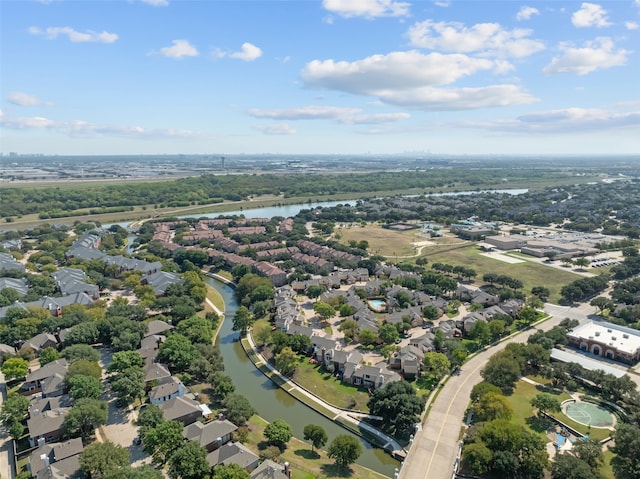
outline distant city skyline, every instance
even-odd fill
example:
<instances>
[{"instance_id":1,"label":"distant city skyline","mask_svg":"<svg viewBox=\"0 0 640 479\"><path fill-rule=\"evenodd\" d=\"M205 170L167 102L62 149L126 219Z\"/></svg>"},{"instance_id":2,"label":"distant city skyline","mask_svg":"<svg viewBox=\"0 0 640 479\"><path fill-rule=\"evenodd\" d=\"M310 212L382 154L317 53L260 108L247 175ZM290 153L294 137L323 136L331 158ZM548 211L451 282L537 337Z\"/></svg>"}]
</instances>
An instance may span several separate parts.
<instances>
[{"instance_id":1,"label":"distant city skyline","mask_svg":"<svg viewBox=\"0 0 640 479\"><path fill-rule=\"evenodd\" d=\"M260 1L104 0L48 0L32 1L0 0L0 152L4 154L88 155L223 154L399 154L406 152L477 155L640 155L640 0L588 2L534 1L264 0Z\"/></svg>"}]
</instances>

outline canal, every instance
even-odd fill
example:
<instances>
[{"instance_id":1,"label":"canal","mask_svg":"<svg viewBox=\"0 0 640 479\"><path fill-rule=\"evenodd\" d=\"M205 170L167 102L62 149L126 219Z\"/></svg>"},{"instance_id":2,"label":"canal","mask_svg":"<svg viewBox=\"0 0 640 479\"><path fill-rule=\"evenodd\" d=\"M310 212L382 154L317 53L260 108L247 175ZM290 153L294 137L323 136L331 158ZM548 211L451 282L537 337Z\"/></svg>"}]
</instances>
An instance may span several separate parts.
<instances>
[{"instance_id":1,"label":"canal","mask_svg":"<svg viewBox=\"0 0 640 479\"><path fill-rule=\"evenodd\" d=\"M269 421L283 418L291 427L295 437L302 439L304 425L315 424L324 428L328 436L328 445L338 434L353 434L297 400L281 389L254 367L238 341L239 333L232 330L232 319L238 305L232 288L212 278L207 278L206 282L213 287L222 295L225 305L225 320L217 337L225 367L225 373L232 378L237 393L247 397L259 415ZM358 437L363 447L363 453L356 463L393 478L395 468L400 466L398 462L381 449L375 447Z\"/></svg>"}]
</instances>

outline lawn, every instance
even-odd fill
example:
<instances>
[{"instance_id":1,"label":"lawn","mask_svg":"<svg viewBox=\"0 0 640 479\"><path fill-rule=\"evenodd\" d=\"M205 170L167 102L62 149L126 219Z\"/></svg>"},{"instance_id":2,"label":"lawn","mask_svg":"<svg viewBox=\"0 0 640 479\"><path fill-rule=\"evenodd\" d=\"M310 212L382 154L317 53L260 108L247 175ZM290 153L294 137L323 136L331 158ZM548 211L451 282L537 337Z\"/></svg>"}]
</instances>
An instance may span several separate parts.
<instances>
[{"instance_id":1,"label":"lawn","mask_svg":"<svg viewBox=\"0 0 640 479\"><path fill-rule=\"evenodd\" d=\"M513 409L513 414L512 421L525 427L533 431L546 440L546 435L540 424L536 419L534 409L529 402L542 391L533 384L521 380L517 383L513 393L507 397ZM556 396L560 402L571 397L566 393L561 393ZM561 415L561 419L565 419L565 415Z\"/></svg>"},{"instance_id":2,"label":"lawn","mask_svg":"<svg viewBox=\"0 0 640 479\"><path fill-rule=\"evenodd\" d=\"M293 377L294 381L306 389L312 392L329 403L342 408L354 409L366 412L368 411L367 403L369 398L367 393L353 386L345 384L328 372L322 371L317 364L311 364L306 360L300 361L296 372Z\"/></svg>"},{"instance_id":3,"label":"lawn","mask_svg":"<svg viewBox=\"0 0 640 479\"><path fill-rule=\"evenodd\" d=\"M211 285L206 285L207 289L207 297L220 311L225 312L225 305L222 297ZM212 311L212 310L205 301L205 307L204 311L207 312Z\"/></svg>"},{"instance_id":4,"label":"lawn","mask_svg":"<svg viewBox=\"0 0 640 479\"><path fill-rule=\"evenodd\" d=\"M376 224L368 224L363 227L357 226L336 229L336 234L341 235L340 243L349 244L350 240L360 241L365 239L369 245L368 253L377 254L391 258L398 256L411 256L416 253L415 248L411 243L425 239L415 235L420 229L402 232L386 229Z\"/></svg>"},{"instance_id":5,"label":"lawn","mask_svg":"<svg viewBox=\"0 0 640 479\"><path fill-rule=\"evenodd\" d=\"M567 392L558 393L549 388L541 389L536 385L523 381L519 381L513 393L507 397L514 411L512 421L522 425L537 433L542 437L546 437L544 423L538 421L530 402L538 393L545 392L555 395L560 402L571 398ZM591 428L573 421L562 413L555 413L554 411L553 415L558 419L570 427L591 438L599 441L610 436L611 431L605 429Z\"/></svg>"},{"instance_id":6,"label":"lawn","mask_svg":"<svg viewBox=\"0 0 640 479\"><path fill-rule=\"evenodd\" d=\"M530 291L533 286L546 286L550 291L549 302L557 303L560 298L559 292L563 286L583 277L574 273L554 268L535 262L526 261L521 263L511 264L485 256L481 255L481 251L474 246L469 246L464 248L449 250L445 252L438 252L438 248L425 248L423 251L431 264L439 262L457 266L462 266L474 269L477 273L476 283L482 283L482 276L489 272L513 277L523 282L525 291Z\"/></svg>"},{"instance_id":7,"label":"lawn","mask_svg":"<svg viewBox=\"0 0 640 479\"><path fill-rule=\"evenodd\" d=\"M292 479L321 479L337 477L343 478L350 477L361 479L384 479L386 476L353 463L348 470L335 466L332 460L328 458L325 452L316 450L312 453L310 444L293 437L280 457L282 461L286 461L290 463L292 471ZM264 429L268 423L260 417L255 415L248 421L249 432L246 446L255 453L259 455L259 444L264 442Z\"/></svg>"}]
</instances>

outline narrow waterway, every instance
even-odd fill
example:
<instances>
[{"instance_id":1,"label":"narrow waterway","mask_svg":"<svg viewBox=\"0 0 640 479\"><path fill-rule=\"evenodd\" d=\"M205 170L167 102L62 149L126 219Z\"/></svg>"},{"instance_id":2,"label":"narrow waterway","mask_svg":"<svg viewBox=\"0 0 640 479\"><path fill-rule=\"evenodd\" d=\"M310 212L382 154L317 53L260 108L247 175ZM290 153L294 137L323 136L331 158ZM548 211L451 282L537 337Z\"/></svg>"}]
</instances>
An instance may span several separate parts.
<instances>
[{"instance_id":1,"label":"narrow waterway","mask_svg":"<svg viewBox=\"0 0 640 479\"><path fill-rule=\"evenodd\" d=\"M245 353L238 339L239 333L232 330L232 319L238 305L232 288L212 278L207 278L206 282L217 290L223 297L226 309L225 320L217 337L225 365L225 373L231 377L238 393L248 398L258 414L268 420L283 419L291 426L295 437L302 438L304 425L315 424L324 428L329 438L328 445L338 434L353 434L347 430L336 424L297 400L282 390L256 369ZM393 478L395 468L400 464L383 450L373 447L359 437L363 447L363 453L356 463Z\"/></svg>"}]
</instances>

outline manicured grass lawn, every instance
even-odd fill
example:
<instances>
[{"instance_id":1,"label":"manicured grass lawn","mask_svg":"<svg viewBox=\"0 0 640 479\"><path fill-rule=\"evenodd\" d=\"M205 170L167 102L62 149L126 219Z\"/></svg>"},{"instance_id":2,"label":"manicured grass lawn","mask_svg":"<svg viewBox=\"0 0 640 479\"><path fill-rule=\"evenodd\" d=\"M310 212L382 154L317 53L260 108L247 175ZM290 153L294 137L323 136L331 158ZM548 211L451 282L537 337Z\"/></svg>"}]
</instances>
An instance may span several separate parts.
<instances>
[{"instance_id":1,"label":"manicured grass lawn","mask_svg":"<svg viewBox=\"0 0 640 479\"><path fill-rule=\"evenodd\" d=\"M225 312L225 305L222 297L212 286L206 285L207 289L207 297L220 311ZM205 307L204 311L207 312L209 311L209 306L205 303Z\"/></svg>"},{"instance_id":2,"label":"manicured grass lawn","mask_svg":"<svg viewBox=\"0 0 640 479\"><path fill-rule=\"evenodd\" d=\"M416 236L419 229L402 232L386 229L376 224L368 224L363 227L359 226L355 226L350 228L336 228L336 233L342 236L340 242L346 244L351 240L359 241L365 240L369 243L369 247L368 251L372 254L379 254L383 256L392 258L396 256L409 256L415 254L415 249L412 243L418 241L427 239Z\"/></svg>"},{"instance_id":3,"label":"manicured grass lawn","mask_svg":"<svg viewBox=\"0 0 640 479\"><path fill-rule=\"evenodd\" d=\"M384 479L386 476L353 463L348 470L335 466L332 460L328 458L325 452L316 450L312 453L310 444L293 437L281 456L282 462L286 461L290 463L292 471L292 479L321 479L338 477L342 478L349 477L361 479ZM259 444L264 441L264 429L268 423L260 417L255 415L248 421L249 431L246 446L255 453L259 454Z\"/></svg>"},{"instance_id":4,"label":"manicured grass lawn","mask_svg":"<svg viewBox=\"0 0 640 479\"><path fill-rule=\"evenodd\" d=\"M530 291L533 286L544 286L550 289L549 301L557 303L560 298L559 292L563 286L583 277L572 272L546 266L539 263L526 261L522 263L512 264L481 255L481 251L474 246L470 246L439 253L437 248L426 247L423 251L431 264L439 262L458 266L462 266L474 269L478 273L474 281L478 284L483 284L482 276L489 272L513 277L523 282L524 291Z\"/></svg>"},{"instance_id":5,"label":"manicured grass lawn","mask_svg":"<svg viewBox=\"0 0 640 479\"><path fill-rule=\"evenodd\" d=\"M539 423L536 421L534 409L529 402L542 391L533 384L523 381L518 381L512 395L506 397L514 410L512 421L526 427L539 435L543 438L547 438L544 430L539 430L540 428L536 427ZM560 402L571 397L566 393L561 393L556 396ZM561 418L563 420L565 418L563 414ZM533 417L535 419L529 419Z\"/></svg>"},{"instance_id":6,"label":"manicured grass lawn","mask_svg":"<svg viewBox=\"0 0 640 479\"><path fill-rule=\"evenodd\" d=\"M608 450L603 451L604 461L603 466L599 470L600 474L606 479L614 479L614 475L612 467L610 463L611 459L615 456L612 452Z\"/></svg>"},{"instance_id":7,"label":"manicured grass lawn","mask_svg":"<svg viewBox=\"0 0 640 479\"><path fill-rule=\"evenodd\" d=\"M362 411L368 411L367 404L369 397L367 393L353 386L345 384L328 372L322 371L318 365L309 363L306 359L300 362L293 379L304 388L312 392L326 401L338 407L345 408L356 409Z\"/></svg>"}]
</instances>

